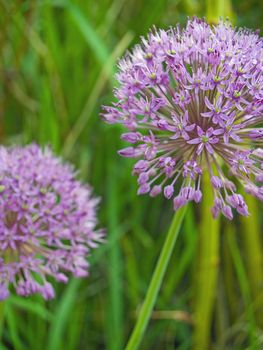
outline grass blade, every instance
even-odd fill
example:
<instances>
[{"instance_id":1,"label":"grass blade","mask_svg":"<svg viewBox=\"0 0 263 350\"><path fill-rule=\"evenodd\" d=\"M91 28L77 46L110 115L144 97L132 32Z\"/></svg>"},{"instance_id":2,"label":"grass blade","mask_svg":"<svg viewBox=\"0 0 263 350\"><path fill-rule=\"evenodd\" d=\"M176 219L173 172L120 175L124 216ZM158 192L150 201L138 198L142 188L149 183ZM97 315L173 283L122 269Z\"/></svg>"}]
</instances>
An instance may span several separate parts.
<instances>
[{"instance_id":1,"label":"grass blade","mask_svg":"<svg viewBox=\"0 0 263 350\"><path fill-rule=\"evenodd\" d=\"M65 331L66 326L69 321L69 316L72 311L75 302L77 297L77 291L79 286L81 282L80 280L73 279L68 285L62 298L55 311L53 321L50 328L47 349L50 350L58 350L61 348L64 338L63 336Z\"/></svg>"}]
</instances>

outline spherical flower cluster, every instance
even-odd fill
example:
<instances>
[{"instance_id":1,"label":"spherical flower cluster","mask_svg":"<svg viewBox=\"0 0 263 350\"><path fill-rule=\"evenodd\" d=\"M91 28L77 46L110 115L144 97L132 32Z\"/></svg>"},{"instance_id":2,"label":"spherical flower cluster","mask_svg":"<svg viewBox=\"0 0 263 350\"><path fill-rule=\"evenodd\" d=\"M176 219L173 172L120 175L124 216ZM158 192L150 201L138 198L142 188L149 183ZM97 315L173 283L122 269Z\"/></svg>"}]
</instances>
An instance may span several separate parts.
<instances>
[{"instance_id":1,"label":"spherical flower cluster","mask_svg":"<svg viewBox=\"0 0 263 350\"><path fill-rule=\"evenodd\" d=\"M104 232L94 230L97 223L96 208L99 200L91 197L91 189L75 179L75 171L70 165L66 165L53 155L49 148L42 150L36 145L31 145L24 148L16 147L0 147L0 285L0 300L5 299L9 294L9 286L13 285L17 294L25 296L35 293L40 293L45 299L54 298L54 290L48 279L49 275L59 282L68 282L67 272L77 277L87 276L88 264L86 257L91 248L95 248L102 239Z\"/></svg>"},{"instance_id":2,"label":"spherical flower cluster","mask_svg":"<svg viewBox=\"0 0 263 350\"><path fill-rule=\"evenodd\" d=\"M209 174L214 196L213 216L217 217L220 212L229 219L233 218L232 208L242 215L248 216L248 208L242 196L236 192L235 178L239 180L248 192L263 201L263 188L259 185L263 180L263 152L262 147L263 127L263 88L263 41L257 34L245 29L235 29L228 23L221 22L217 25L211 26L203 20L195 18L189 21L183 31L179 26L166 31L153 29L146 38L120 61L117 79L120 85L115 91L116 103L104 107L103 118L109 123L122 123L128 130L121 138L132 145L121 150L119 154L125 157L141 158L134 166L133 174L138 176L138 194L148 193L153 197L162 192L166 198L173 200L175 210L191 201L199 202L203 198L200 186L202 176L205 170Z\"/></svg>"}]
</instances>

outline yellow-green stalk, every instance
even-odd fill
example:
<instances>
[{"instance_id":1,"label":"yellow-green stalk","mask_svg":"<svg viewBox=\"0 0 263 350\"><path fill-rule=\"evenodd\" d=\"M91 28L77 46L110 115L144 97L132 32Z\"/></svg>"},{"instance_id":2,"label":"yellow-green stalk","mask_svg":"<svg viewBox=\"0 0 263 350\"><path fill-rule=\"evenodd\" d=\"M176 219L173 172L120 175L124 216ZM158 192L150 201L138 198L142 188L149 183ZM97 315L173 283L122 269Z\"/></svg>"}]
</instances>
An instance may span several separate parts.
<instances>
[{"instance_id":1,"label":"yellow-green stalk","mask_svg":"<svg viewBox=\"0 0 263 350\"><path fill-rule=\"evenodd\" d=\"M250 210L251 214L248 218L241 217L242 238L242 242L243 246L244 254L246 258L245 261L247 272L252 294L255 301L255 313L258 326L263 327L263 288L262 290L263 282L263 264L262 245L262 241L260 233L260 224L259 219L260 215L258 205L258 201L254 198L249 195L244 195Z\"/></svg>"},{"instance_id":2,"label":"yellow-green stalk","mask_svg":"<svg viewBox=\"0 0 263 350\"><path fill-rule=\"evenodd\" d=\"M199 250L198 265L196 281L196 287L194 313L194 322L195 324L193 340L193 350L204 350L209 349L210 343L211 323L214 306L218 273L219 257L219 232L220 230L219 219L213 219L210 211L213 201L213 194L211 186L209 184L209 174L205 173L203 181L203 198L201 211L202 215L202 219L200 227L199 238Z\"/></svg>"}]
</instances>

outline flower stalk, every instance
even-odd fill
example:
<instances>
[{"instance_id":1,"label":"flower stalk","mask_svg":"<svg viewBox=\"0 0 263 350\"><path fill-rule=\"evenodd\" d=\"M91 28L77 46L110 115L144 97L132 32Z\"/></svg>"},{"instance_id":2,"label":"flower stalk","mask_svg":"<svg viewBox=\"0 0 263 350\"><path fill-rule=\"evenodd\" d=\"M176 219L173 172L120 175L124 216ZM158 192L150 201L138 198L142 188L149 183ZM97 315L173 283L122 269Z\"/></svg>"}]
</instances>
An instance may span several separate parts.
<instances>
[{"instance_id":1,"label":"flower stalk","mask_svg":"<svg viewBox=\"0 0 263 350\"><path fill-rule=\"evenodd\" d=\"M195 313L194 319L195 323L194 341L194 345L193 349L196 350L200 349L205 350L209 348L210 338L212 312L213 312L218 272L219 256L219 234L220 230L219 219L215 220L210 216L210 205L213 198L213 193L210 187L205 184L209 181L209 176L206 172L204 175L204 181L203 186L205 190L203 192L202 217L201 228L199 234L199 258L197 279L196 288Z\"/></svg>"},{"instance_id":2,"label":"flower stalk","mask_svg":"<svg viewBox=\"0 0 263 350\"><path fill-rule=\"evenodd\" d=\"M126 346L125 350L137 350L141 342L154 307L165 273L177 239L186 211L186 205L178 210L175 214L170 227L161 252L155 269L144 301L139 313L139 316L137 322Z\"/></svg>"},{"instance_id":3,"label":"flower stalk","mask_svg":"<svg viewBox=\"0 0 263 350\"><path fill-rule=\"evenodd\" d=\"M262 317L263 311L263 295L262 291L263 273L262 243L260 235L260 224L259 220L260 216L257 204L254 198L249 196L245 195L247 201L250 209L253 214L249 217L245 219L241 218L242 226L242 239L243 247L246 258L246 266L248 277L250 284L251 288L251 292L256 303L255 310L255 314L258 326L263 327L263 321Z\"/></svg>"},{"instance_id":4,"label":"flower stalk","mask_svg":"<svg viewBox=\"0 0 263 350\"><path fill-rule=\"evenodd\" d=\"M3 334L3 328L5 316L5 301L0 301L0 343L1 345L1 341Z\"/></svg>"}]
</instances>

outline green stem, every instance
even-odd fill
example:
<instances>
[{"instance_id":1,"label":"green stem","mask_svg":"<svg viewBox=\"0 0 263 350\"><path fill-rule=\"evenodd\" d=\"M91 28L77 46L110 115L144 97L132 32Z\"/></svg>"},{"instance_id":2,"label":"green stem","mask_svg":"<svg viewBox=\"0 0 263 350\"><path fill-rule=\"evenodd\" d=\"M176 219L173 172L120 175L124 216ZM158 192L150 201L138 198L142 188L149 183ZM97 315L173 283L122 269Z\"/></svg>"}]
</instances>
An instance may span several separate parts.
<instances>
[{"instance_id":1,"label":"green stem","mask_svg":"<svg viewBox=\"0 0 263 350\"><path fill-rule=\"evenodd\" d=\"M4 301L0 301L0 349L2 349L2 344L3 330L5 315L5 308L6 302Z\"/></svg>"},{"instance_id":2,"label":"green stem","mask_svg":"<svg viewBox=\"0 0 263 350\"><path fill-rule=\"evenodd\" d=\"M255 317L252 302L251 289L242 258L240 250L238 246L237 241L235 235L235 229L233 225L228 224L226 231L226 235L230 251L232 257L236 272L239 284L242 297L245 304L245 312L247 320L248 328L248 333L250 340L249 348L254 350L258 349L258 343L256 331Z\"/></svg>"},{"instance_id":3,"label":"green stem","mask_svg":"<svg viewBox=\"0 0 263 350\"><path fill-rule=\"evenodd\" d=\"M220 230L219 219L213 219L210 209L213 202L213 194L208 173L204 173L203 184L202 220L199 238L199 253L198 272L196 277L197 283L196 287L195 306L195 329L193 339L194 342L193 349L198 350L200 349L205 350L209 348L210 344L210 338L212 322L212 315L214 308L214 304L216 293L216 289L218 273L219 255L219 232Z\"/></svg>"},{"instance_id":4,"label":"green stem","mask_svg":"<svg viewBox=\"0 0 263 350\"><path fill-rule=\"evenodd\" d=\"M121 350L123 341L122 336L121 327L123 323L123 298L121 282L122 271L121 256L121 252L118 244L119 228L118 216L119 208L118 194L117 189L117 174L115 174L116 164L115 165L116 158L112 159L109 155L107 166L108 171L107 184L107 193L109 202L108 209L108 226L110 234L109 236L110 242L115 241L110 250L109 251L109 263L108 267L109 285L109 301L107 307L107 317L108 345L109 350ZM108 148L109 154L116 150L110 147ZM109 134L109 138L113 134ZM108 143L110 145L109 140Z\"/></svg>"},{"instance_id":5,"label":"green stem","mask_svg":"<svg viewBox=\"0 0 263 350\"><path fill-rule=\"evenodd\" d=\"M244 194L245 199L252 214L250 217L241 217L241 221L242 225L241 228L243 245L246 258L245 262L252 293L254 299L257 303L255 312L258 326L263 327L263 321L262 317L263 311L263 294L262 287L263 265L262 244L260 228L260 220L259 222L260 215L257 200L250 195Z\"/></svg>"},{"instance_id":6,"label":"green stem","mask_svg":"<svg viewBox=\"0 0 263 350\"><path fill-rule=\"evenodd\" d=\"M138 349L145 331L146 327L148 323L157 298L163 279L165 273L179 233L182 222L186 212L186 207L183 207L176 212L167 235L155 269L144 301L140 311L138 319L133 331L126 346L125 350L134 350Z\"/></svg>"},{"instance_id":7,"label":"green stem","mask_svg":"<svg viewBox=\"0 0 263 350\"><path fill-rule=\"evenodd\" d=\"M206 0L206 16L209 22L212 23L217 23L220 17L223 17L225 14L225 1L223 0Z\"/></svg>"}]
</instances>

